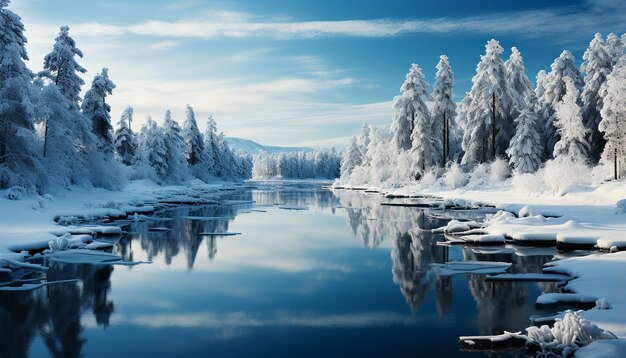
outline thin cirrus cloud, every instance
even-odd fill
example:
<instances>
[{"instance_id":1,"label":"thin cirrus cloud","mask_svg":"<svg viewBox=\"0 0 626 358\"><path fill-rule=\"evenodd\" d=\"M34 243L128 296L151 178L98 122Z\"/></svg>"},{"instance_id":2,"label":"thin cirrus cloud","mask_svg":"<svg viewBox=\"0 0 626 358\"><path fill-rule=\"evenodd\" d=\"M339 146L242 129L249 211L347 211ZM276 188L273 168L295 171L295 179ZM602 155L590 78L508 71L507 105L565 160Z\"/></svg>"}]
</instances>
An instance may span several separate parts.
<instances>
[{"instance_id":1,"label":"thin cirrus cloud","mask_svg":"<svg viewBox=\"0 0 626 358\"><path fill-rule=\"evenodd\" d=\"M414 33L424 33L447 34L458 32L484 33L493 34L514 33L527 37L559 36L565 38L583 32L596 31L626 23L626 6L624 2L609 0L602 0L587 3L582 6L567 6L536 10L508 12L458 18L416 19L408 20L382 19L360 20L318 21L266 21L246 13L219 11L211 12L208 20L185 19L177 21L148 21L127 25L114 25L96 22L79 24L76 28L83 34L94 36L119 36L128 34L160 37L215 38L225 37L230 38L266 37L278 39L336 37L340 36L357 37L390 37Z\"/></svg>"}]
</instances>

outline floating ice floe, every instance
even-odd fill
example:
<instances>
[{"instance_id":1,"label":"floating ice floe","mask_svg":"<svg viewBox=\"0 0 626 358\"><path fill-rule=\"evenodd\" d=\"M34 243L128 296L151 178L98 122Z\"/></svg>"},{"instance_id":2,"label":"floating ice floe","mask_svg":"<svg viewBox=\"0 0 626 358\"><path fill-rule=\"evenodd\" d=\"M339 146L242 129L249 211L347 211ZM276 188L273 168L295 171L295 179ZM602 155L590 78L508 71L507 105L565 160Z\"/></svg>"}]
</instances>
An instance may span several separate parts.
<instances>
[{"instance_id":1,"label":"floating ice floe","mask_svg":"<svg viewBox=\"0 0 626 358\"><path fill-rule=\"evenodd\" d=\"M505 272L511 265L511 263L501 262L473 261L453 261L442 264L430 264L430 265L434 272L441 276L448 276L458 274L493 274Z\"/></svg>"},{"instance_id":2,"label":"floating ice floe","mask_svg":"<svg viewBox=\"0 0 626 358\"><path fill-rule=\"evenodd\" d=\"M567 280L571 277L565 275L555 274L533 273L525 273L509 274L505 273L492 276L487 276L486 279L488 281L519 281L542 282L562 282Z\"/></svg>"},{"instance_id":3,"label":"floating ice floe","mask_svg":"<svg viewBox=\"0 0 626 358\"><path fill-rule=\"evenodd\" d=\"M197 234L200 236L234 236L241 235L241 233L235 232L205 232Z\"/></svg>"},{"instance_id":4,"label":"floating ice floe","mask_svg":"<svg viewBox=\"0 0 626 358\"><path fill-rule=\"evenodd\" d=\"M109 236L120 235L124 232L120 227L116 226L93 226L73 226L65 227L58 231L53 233L60 236L66 234L76 235L85 234L95 236Z\"/></svg>"},{"instance_id":5,"label":"floating ice floe","mask_svg":"<svg viewBox=\"0 0 626 358\"><path fill-rule=\"evenodd\" d=\"M52 252L45 256L47 260L71 264L79 264L102 265L136 265L148 262L134 262L124 261L122 257L114 254L98 251L83 249L74 249L72 250Z\"/></svg>"},{"instance_id":6,"label":"floating ice floe","mask_svg":"<svg viewBox=\"0 0 626 358\"><path fill-rule=\"evenodd\" d=\"M535 302L539 305L554 305L562 303L571 304L578 305L576 304L581 304L585 305L590 304L595 304L599 298L595 296L585 295L573 293L547 293L539 296Z\"/></svg>"},{"instance_id":7,"label":"floating ice floe","mask_svg":"<svg viewBox=\"0 0 626 358\"><path fill-rule=\"evenodd\" d=\"M232 220L235 218L231 216L181 216L180 218L184 220L197 221L205 221L224 220Z\"/></svg>"}]
</instances>

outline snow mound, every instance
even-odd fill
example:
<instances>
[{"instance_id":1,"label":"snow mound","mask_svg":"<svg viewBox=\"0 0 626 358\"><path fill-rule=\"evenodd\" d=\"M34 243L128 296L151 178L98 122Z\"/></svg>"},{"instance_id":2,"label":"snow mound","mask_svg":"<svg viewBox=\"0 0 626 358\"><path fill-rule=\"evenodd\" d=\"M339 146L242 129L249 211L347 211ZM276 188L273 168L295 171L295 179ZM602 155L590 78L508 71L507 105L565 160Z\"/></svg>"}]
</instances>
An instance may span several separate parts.
<instances>
[{"instance_id":1,"label":"snow mound","mask_svg":"<svg viewBox=\"0 0 626 358\"><path fill-rule=\"evenodd\" d=\"M576 358L592 357L597 358L605 358L626 357L626 339L618 339L614 340L612 339L610 340L599 340L577 350L574 356Z\"/></svg>"},{"instance_id":2,"label":"snow mound","mask_svg":"<svg viewBox=\"0 0 626 358\"><path fill-rule=\"evenodd\" d=\"M596 325L580 316L578 312L567 311L562 319L557 318L556 322L552 328L546 325L539 327L530 327L526 329L528 333L527 345L538 347L545 356L552 356L556 355L566 357L571 356L575 351L584 346L588 345L597 340L614 339L617 337L610 332L603 330Z\"/></svg>"},{"instance_id":3,"label":"snow mound","mask_svg":"<svg viewBox=\"0 0 626 358\"><path fill-rule=\"evenodd\" d=\"M14 187L12 187L8 189L5 195L6 198L10 200L22 200L27 194L27 192L25 188L18 186Z\"/></svg>"},{"instance_id":4,"label":"snow mound","mask_svg":"<svg viewBox=\"0 0 626 358\"><path fill-rule=\"evenodd\" d=\"M578 294L572 293L547 293L539 296L535 302L539 305L553 305L561 303L580 304L591 303L595 303L598 299L598 297L587 295Z\"/></svg>"}]
</instances>

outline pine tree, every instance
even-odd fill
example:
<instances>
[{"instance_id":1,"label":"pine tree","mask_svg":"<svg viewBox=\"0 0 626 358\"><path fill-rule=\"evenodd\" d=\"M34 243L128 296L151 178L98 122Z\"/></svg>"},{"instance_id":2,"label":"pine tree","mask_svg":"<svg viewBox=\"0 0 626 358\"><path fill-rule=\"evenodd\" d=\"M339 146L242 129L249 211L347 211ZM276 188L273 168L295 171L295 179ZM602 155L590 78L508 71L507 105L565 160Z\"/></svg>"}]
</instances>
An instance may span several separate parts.
<instances>
[{"instance_id":1,"label":"pine tree","mask_svg":"<svg viewBox=\"0 0 626 358\"><path fill-rule=\"evenodd\" d=\"M554 122L556 117L555 111L558 104L565 94L565 77L569 77L573 82L576 89L580 91L584 85L579 71L575 63L575 59L569 51L563 51L560 56L556 59L551 66L551 70L547 75L543 83L544 90L542 97L538 99L542 107L539 112L541 120L544 124L544 140L546 144L546 153L553 153L555 144L560 139Z\"/></svg>"},{"instance_id":2,"label":"pine tree","mask_svg":"<svg viewBox=\"0 0 626 358\"><path fill-rule=\"evenodd\" d=\"M136 141L135 136L130 127L132 120L134 110L129 105L123 112L117 125L118 127L115 132L114 137L114 143L115 153L118 159L125 165L129 166L133 163L136 151Z\"/></svg>"},{"instance_id":3,"label":"pine tree","mask_svg":"<svg viewBox=\"0 0 626 358\"><path fill-rule=\"evenodd\" d=\"M183 125L182 135L185 142L185 153L188 164L193 166L204 162L205 150L203 141L203 137L198 128L193 109L190 105L186 105L186 119Z\"/></svg>"},{"instance_id":4,"label":"pine tree","mask_svg":"<svg viewBox=\"0 0 626 358\"><path fill-rule=\"evenodd\" d=\"M163 132L152 119L148 117L147 122L142 127L139 135L138 148L137 152L140 159L151 167L154 172L161 181L167 178L169 173L167 147L165 143Z\"/></svg>"},{"instance_id":5,"label":"pine tree","mask_svg":"<svg viewBox=\"0 0 626 358\"><path fill-rule=\"evenodd\" d=\"M207 126L204 135L204 143L206 163L207 169L210 174L215 177L219 177L219 170L220 164L219 151L217 141L217 126L215 121L212 116L209 116L207 120Z\"/></svg>"},{"instance_id":6,"label":"pine tree","mask_svg":"<svg viewBox=\"0 0 626 358\"><path fill-rule=\"evenodd\" d=\"M501 56L503 49L496 40L490 40L486 46L486 54L482 56L475 75L472 80L472 88L468 94L468 98L464 107L464 116L467 120L463 141L463 148L465 152L462 163L468 165L473 165L495 159L496 156L503 156L514 134L514 126L512 114L514 107L514 101L507 78L507 71Z\"/></svg>"},{"instance_id":7,"label":"pine tree","mask_svg":"<svg viewBox=\"0 0 626 358\"><path fill-rule=\"evenodd\" d=\"M556 116L555 123L560 139L555 145L553 155L555 159L566 158L573 161L585 162L588 158L589 145L587 141L588 130L584 127L581 108L578 102L579 92L574 81L568 77L564 77L565 89L562 99L558 104L555 111Z\"/></svg>"},{"instance_id":8,"label":"pine tree","mask_svg":"<svg viewBox=\"0 0 626 358\"><path fill-rule=\"evenodd\" d=\"M34 125L34 110L31 100L34 94L31 82L33 75L23 62L29 59L25 47L26 39L24 35L24 27L19 16L7 9L9 0L0 0L0 136L0 188L11 186L21 186L27 189L41 189L44 184L44 176L38 156L34 149L35 138Z\"/></svg>"},{"instance_id":9,"label":"pine tree","mask_svg":"<svg viewBox=\"0 0 626 358\"><path fill-rule=\"evenodd\" d=\"M516 47L512 47L510 58L504 63L507 70L507 76L509 84L511 87L512 91L511 91L515 101L515 105L518 113L527 107L525 101L533 90L532 85L525 72L525 69L522 57L520 53Z\"/></svg>"},{"instance_id":10,"label":"pine tree","mask_svg":"<svg viewBox=\"0 0 626 358\"><path fill-rule=\"evenodd\" d=\"M626 50L626 32L622 38L611 32L607 37L607 39L605 44L606 48L606 52L611 56L611 63L613 67L618 63L621 56L623 56Z\"/></svg>"},{"instance_id":11,"label":"pine tree","mask_svg":"<svg viewBox=\"0 0 626 358\"><path fill-rule=\"evenodd\" d=\"M371 128L366 122L362 124L358 138L357 143L361 152L361 157L364 165L368 163L367 153L370 141Z\"/></svg>"},{"instance_id":12,"label":"pine tree","mask_svg":"<svg viewBox=\"0 0 626 358\"><path fill-rule=\"evenodd\" d=\"M454 76L448 61L447 56L441 54L440 60L436 67L437 70L433 92L434 103L432 112L433 122L433 127L432 132L434 136L441 134L441 140L436 142L435 153L440 153L442 165L445 167L448 161L451 157L450 153L451 147L450 140L454 138L456 111L456 103L452 100L454 81Z\"/></svg>"},{"instance_id":13,"label":"pine tree","mask_svg":"<svg viewBox=\"0 0 626 358\"><path fill-rule=\"evenodd\" d=\"M73 38L69 35L69 26L61 26L59 34L55 41L52 52L45 56L44 61L44 70L40 75L50 78L57 86L62 94L78 108L80 97L81 88L84 82L78 73L85 73L86 69L79 65L74 56L82 58L83 54L81 50L76 47L76 43Z\"/></svg>"},{"instance_id":14,"label":"pine tree","mask_svg":"<svg viewBox=\"0 0 626 358\"><path fill-rule=\"evenodd\" d=\"M402 94L394 99L393 109L395 114L391 128L393 137L392 141L398 151L405 151L411 149L413 145L412 135L414 131L416 121L421 120L417 118L424 115L424 111L430 116L424 102L432 99L428 90L428 85L425 80L420 67L413 63L400 90Z\"/></svg>"},{"instance_id":15,"label":"pine tree","mask_svg":"<svg viewBox=\"0 0 626 358\"><path fill-rule=\"evenodd\" d=\"M601 120L600 112L602 108L602 99L599 93L601 88L612 68L612 57L606 51L606 47L602 35L597 32L583 56L584 61L581 66L581 71L586 73L584 80L584 88L581 94L581 99L583 106L583 122L589 134L588 141L590 145L590 154L594 163L599 160L606 143L598 127Z\"/></svg>"},{"instance_id":16,"label":"pine tree","mask_svg":"<svg viewBox=\"0 0 626 358\"><path fill-rule=\"evenodd\" d=\"M96 75L93 80L91 88L86 92L84 100L82 104L82 112L92 123L93 132L99 141L99 149L106 154L113 153L113 141L111 132L112 128L110 116L111 106L105 102L107 95L111 95L113 90L116 86L109 78L107 68L103 68L100 74Z\"/></svg>"},{"instance_id":17,"label":"pine tree","mask_svg":"<svg viewBox=\"0 0 626 358\"><path fill-rule=\"evenodd\" d=\"M622 57L614 67L605 84L602 89L601 94L603 98L603 107L601 111L602 119L599 125L599 128L607 142L602 155L602 161L613 164L614 170L614 178L617 179L622 175L626 174L626 67L626 55L622 55Z\"/></svg>"},{"instance_id":18,"label":"pine tree","mask_svg":"<svg viewBox=\"0 0 626 358\"><path fill-rule=\"evenodd\" d=\"M163 127L163 137L167 151L167 155L166 159L168 166L168 178L172 181L177 182L187 178L187 172L185 152L185 143L180 126L172 117L170 110L166 110Z\"/></svg>"},{"instance_id":19,"label":"pine tree","mask_svg":"<svg viewBox=\"0 0 626 358\"><path fill-rule=\"evenodd\" d=\"M411 70L412 76L412 88L404 93L409 95L413 112L413 128L410 136L411 142L411 150L414 156L414 173L418 176L423 175L425 171L438 162L440 158L435 151L435 143L440 141L442 137L434 136L432 118L426 105L425 101L432 99L428 90L428 85L425 80L420 67L417 65L413 64ZM394 140L396 137L396 132L394 132Z\"/></svg>"},{"instance_id":20,"label":"pine tree","mask_svg":"<svg viewBox=\"0 0 626 358\"><path fill-rule=\"evenodd\" d=\"M542 138L538 121L539 118L536 112L537 105L536 98L533 92L530 92L526 100L526 106L515 120L516 126L516 133L512 140L509 148L506 153L510 156L509 162L519 173L533 173L537 171L542 164L543 154L543 147Z\"/></svg>"}]
</instances>

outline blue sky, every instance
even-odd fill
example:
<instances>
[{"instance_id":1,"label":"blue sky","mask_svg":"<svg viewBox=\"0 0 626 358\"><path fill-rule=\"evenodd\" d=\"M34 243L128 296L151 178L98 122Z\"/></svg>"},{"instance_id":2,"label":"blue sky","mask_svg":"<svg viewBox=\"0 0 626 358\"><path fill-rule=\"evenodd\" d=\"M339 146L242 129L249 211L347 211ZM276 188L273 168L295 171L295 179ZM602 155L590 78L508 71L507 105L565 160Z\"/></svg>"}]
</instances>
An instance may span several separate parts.
<instances>
[{"instance_id":1,"label":"blue sky","mask_svg":"<svg viewBox=\"0 0 626 358\"><path fill-rule=\"evenodd\" d=\"M387 124L392 118L391 104L412 62L420 64L431 85L439 55L447 54L456 76L455 99L459 100L470 87L475 68L487 40L497 38L508 53L514 45L522 52L531 81L540 69L547 69L564 48L572 51L580 64L583 51L595 33L626 32L626 2L621 0L551 1L453 0L430 1L318 0L314 1L258 0L114 0L102 1L80 0L13 0L10 8L21 16L26 26L32 70L40 70L43 57L50 49L59 26L67 24L86 57L79 62L90 71L84 77L87 83L101 67L107 67L118 87L110 99L114 124L126 105L135 107L136 123L142 123L148 114L160 122L166 109L171 109L176 119L183 121L185 103L194 106L201 129L207 116L212 113L226 135L253 139L264 144L325 146L344 143L357 131L363 121L375 124Z\"/></svg>"}]
</instances>

